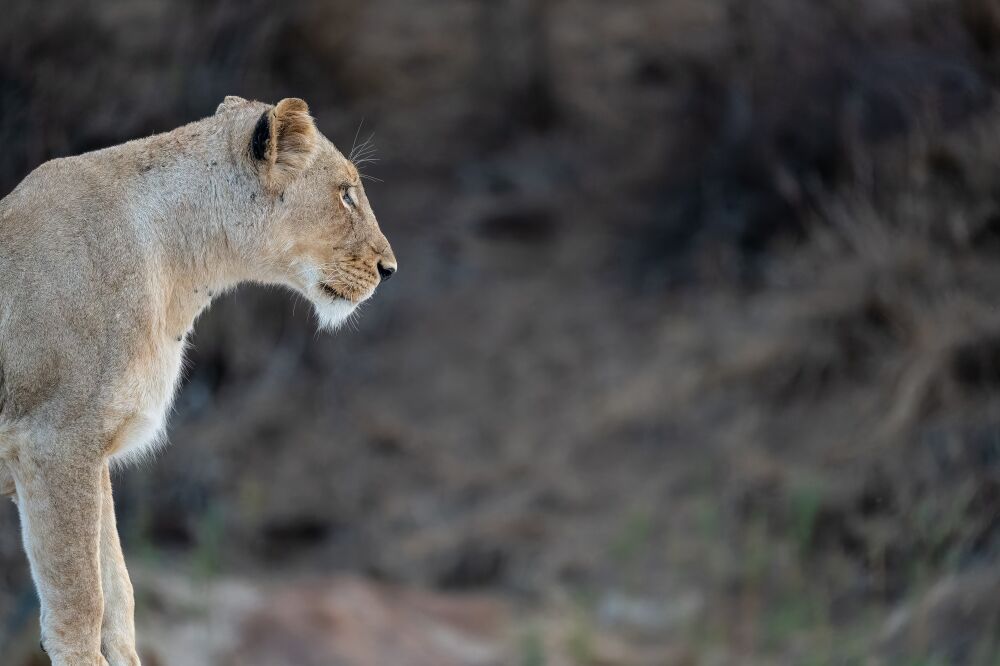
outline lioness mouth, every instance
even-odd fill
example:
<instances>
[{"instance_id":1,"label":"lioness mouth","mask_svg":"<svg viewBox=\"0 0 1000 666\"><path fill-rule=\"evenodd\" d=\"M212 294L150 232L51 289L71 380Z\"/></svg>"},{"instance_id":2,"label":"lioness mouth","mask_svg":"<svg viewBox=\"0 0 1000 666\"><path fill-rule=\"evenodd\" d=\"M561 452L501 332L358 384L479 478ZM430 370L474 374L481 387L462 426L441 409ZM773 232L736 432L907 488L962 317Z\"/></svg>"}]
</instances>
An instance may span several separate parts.
<instances>
[{"instance_id":1,"label":"lioness mouth","mask_svg":"<svg viewBox=\"0 0 1000 666\"><path fill-rule=\"evenodd\" d=\"M342 299L346 300L340 293L331 286L325 283L319 283L320 288L324 293L332 298L338 299Z\"/></svg>"}]
</instances>

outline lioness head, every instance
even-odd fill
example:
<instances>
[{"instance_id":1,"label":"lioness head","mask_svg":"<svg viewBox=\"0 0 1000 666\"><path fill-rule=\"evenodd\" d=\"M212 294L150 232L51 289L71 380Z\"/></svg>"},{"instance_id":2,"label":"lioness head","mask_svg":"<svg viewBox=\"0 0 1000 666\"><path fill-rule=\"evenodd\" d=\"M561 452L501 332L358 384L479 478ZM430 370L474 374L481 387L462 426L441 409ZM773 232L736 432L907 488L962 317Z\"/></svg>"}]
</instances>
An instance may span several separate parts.
<instances>
[{"instance_id":1,"label":"lioness head","mask_svg":"<svg viewBox=\"0 0 1000 666\"><path fill-rule=\"evenodd\" d=\"M232 112L238 128L233 134L234 151L258 177L262 198L269 203L270 219L264 255L270 277L293 287L312 302L323 326L334 327L343 322L359 304L371 296L381 281L389 279L397 269L397 262L389 243L381 231L368 200L357 168L327 139L318 132L305 102L294 98L284 99L272 107L234 97L226 97L216 114Z\"/></svg>"}]
</instances>

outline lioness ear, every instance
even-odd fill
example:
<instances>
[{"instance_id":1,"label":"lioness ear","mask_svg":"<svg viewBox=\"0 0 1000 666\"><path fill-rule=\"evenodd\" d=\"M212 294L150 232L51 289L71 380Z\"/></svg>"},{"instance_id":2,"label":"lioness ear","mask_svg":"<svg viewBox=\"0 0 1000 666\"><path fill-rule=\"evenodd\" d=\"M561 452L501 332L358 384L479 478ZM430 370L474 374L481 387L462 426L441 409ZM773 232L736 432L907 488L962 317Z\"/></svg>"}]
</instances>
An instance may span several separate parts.
<instances>
[{"instance_id":1,"label":"lioness ear","mask_svg":"<svg viewBox=\"0 0 1000 666\"><path fill-rule=\"evenodd\" d=\"M247 100L241 97L230 95L225 97L222 103L220 103L216 110L216 115L240 104L247 102Z\"/></svg>"},{"instance_id":2,"label":"lioness ear","mask_svg":"<svg viewBox=\"0 0 1000 666\"><path fill-rule=\"evenodd\" d=\"M250 150L254 159L261 163L265 186L272 191L280 191L310 165L314 157L317 143L317 131L307 105L303 100L295 98L282 99L274 108L263 113L256 124L251 141Z\"/></svg>"}]
</instances>

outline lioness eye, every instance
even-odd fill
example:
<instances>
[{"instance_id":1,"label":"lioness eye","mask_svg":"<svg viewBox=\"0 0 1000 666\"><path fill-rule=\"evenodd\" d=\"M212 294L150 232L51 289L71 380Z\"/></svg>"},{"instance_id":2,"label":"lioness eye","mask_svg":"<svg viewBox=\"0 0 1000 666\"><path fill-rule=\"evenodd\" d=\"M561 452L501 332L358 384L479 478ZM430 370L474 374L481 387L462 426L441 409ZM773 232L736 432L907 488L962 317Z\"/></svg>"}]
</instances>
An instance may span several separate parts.
<instances>
[{"instance_id":1,"label":"lioness eye","mask_svg":"<svg viewBox=\"0 0 1000 666\"><path fill-rule=\"evenodd\" d=\"M350 188L344 188L341 195L344 203L348 206L352 208L356 207L355 201L350 192Z\"/></svg>"}]
</instances>

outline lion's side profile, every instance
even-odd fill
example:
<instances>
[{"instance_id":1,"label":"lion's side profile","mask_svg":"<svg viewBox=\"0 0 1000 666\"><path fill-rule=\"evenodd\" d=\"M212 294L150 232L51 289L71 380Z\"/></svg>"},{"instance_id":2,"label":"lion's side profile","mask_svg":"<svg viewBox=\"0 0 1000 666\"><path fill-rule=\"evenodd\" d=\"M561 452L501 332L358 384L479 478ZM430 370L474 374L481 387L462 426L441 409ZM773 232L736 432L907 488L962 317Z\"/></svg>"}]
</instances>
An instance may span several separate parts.
<instances>
[{"instance_id":1,"label":"lion's side profile","mask_svg":"<svg viewBox=\"0 0 1000 666\"><path fill-rule=\"evenodd\" d=\"M287 98L273 106L228 96L213 116L166 133L86 154L47 162L31 173L0 204L0 490L14 497L20 516L24 545L40 600L43 644L55 666L139 665L135 644L133 595L116 528L108 462L141 455L158 441L177 384L186 339L195 319L217 294L247 280L289 286L309 298L323 327L336 327L396 269L396 260L373 215L356 167L316 130L305 101Z\"/></svg>"}]
</instances>

